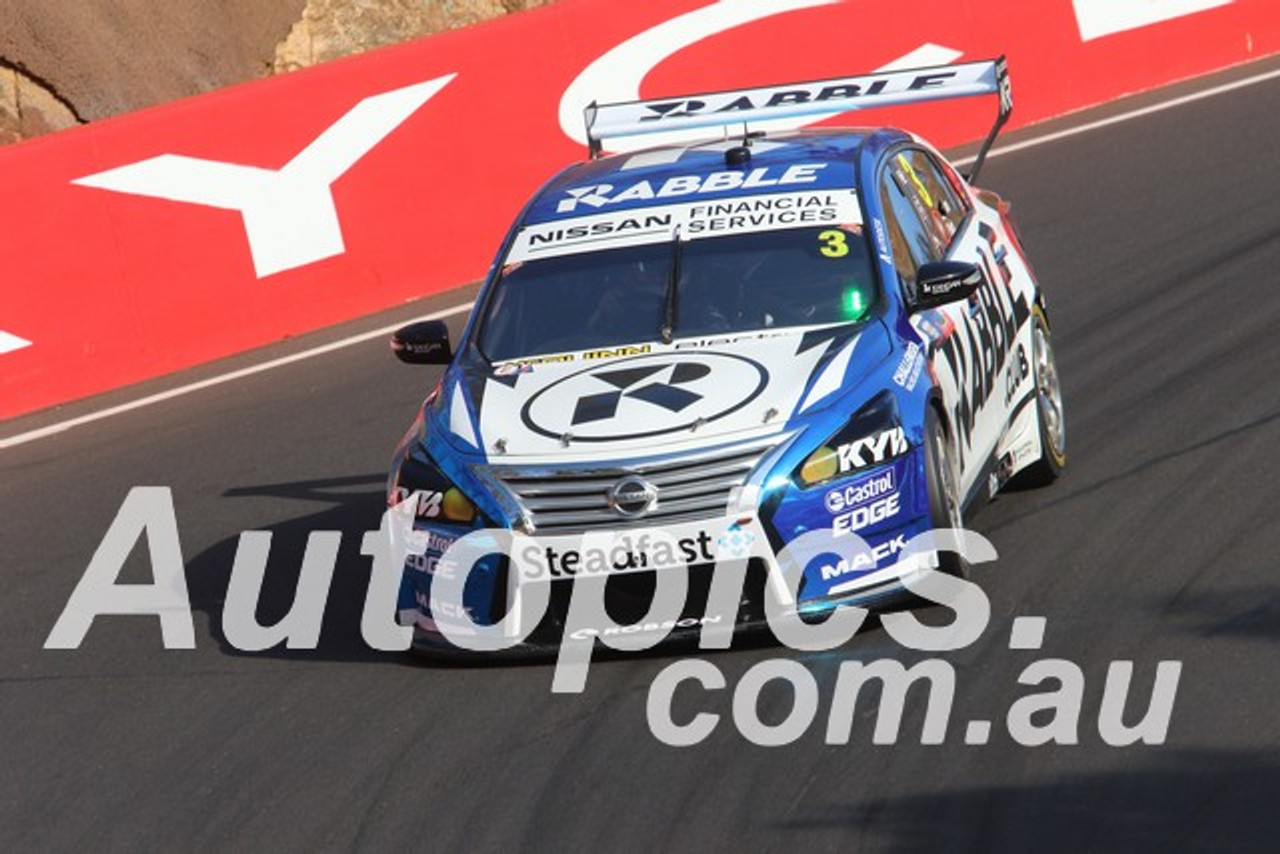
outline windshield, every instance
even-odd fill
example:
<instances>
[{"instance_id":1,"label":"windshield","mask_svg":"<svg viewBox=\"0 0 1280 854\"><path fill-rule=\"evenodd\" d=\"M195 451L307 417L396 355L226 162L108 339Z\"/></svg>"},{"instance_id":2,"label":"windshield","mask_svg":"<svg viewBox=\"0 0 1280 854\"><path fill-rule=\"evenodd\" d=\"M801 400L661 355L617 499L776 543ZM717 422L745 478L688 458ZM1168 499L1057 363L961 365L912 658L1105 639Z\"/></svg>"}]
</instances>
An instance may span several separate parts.
<instances>
[{"instance_id":1,"label":"windshield","mask_svg":"<svg viewBox=\"0 0 1280 854\"><path fill-rule=\"evenodd\" d=\"M861 225L785 229L682 241L670 241L559 256L513 264L505 268L479 327L479 348L492 362L656 340L666 323L668 300L673 300L674 338L744 332L773 328L857 321L874 305L877 290Z\"/></svg>"}]
</instances>

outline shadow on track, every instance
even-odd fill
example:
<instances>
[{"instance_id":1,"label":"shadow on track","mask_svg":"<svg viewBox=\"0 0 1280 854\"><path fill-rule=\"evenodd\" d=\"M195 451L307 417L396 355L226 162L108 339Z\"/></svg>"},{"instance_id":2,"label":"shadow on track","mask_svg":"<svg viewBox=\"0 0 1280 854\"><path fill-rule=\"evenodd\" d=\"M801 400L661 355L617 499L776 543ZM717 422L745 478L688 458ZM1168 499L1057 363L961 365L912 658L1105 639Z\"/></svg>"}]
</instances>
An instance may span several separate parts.
<instances>
[{"instance_id":1,"label":"shadow on track","mask_svg":"<svg viewBox=\"0 0 1280 854\"><path fill-rule=\"evenodd\" d=\"M323 509L263 529L273 536L256 612L258 623L271 627L289 613L293 605L308 537L314 531L339 531L343 534L325 607L319 642L315 649L290 649L280 645L261 651L244 652L229 643L222 630L223 607L240 535L225 538L187 562L186 577L192 609L207 614L212 638L226 655L302 661L364 662L451 669L552 663L554 657L545 653L508 655L494 654L425 657L404 652L375 650L365 643L360 627L372 562L359 551L364 533L378 528L384 508L382 487L385 475L373 474L230 488L223 493L223 497L261 497L318 503ZM653 649L621 653L598 644L593 659L661 658L713 653L699 650L695 633L667 640ZM782 648L767 627L738 632L731 650ZM858 633L858 638L880 630L879 617L873 612ZM907 606L895 603L889 611Z\"/></svg>"},{"instance_id":2,"label":"shadow on track","mask_svg":"<svg viewBox=\"0 0 1280 854\"><path fill-rule=\"evenodd\" d=\"M339 531L343 534L326 603L319 643L315 649L287 649L282 645L258 652L245 652L230 645L222 631L223 606L240 536L226 537L187 562L186 575L192 608L208 614L211 635L226 655L308 661L359 661L412 664L407 654L377 651L366 645L359 630L370 573L370 559L359 552L364 531L377 530L384 507L383 494L384 473L230 488L222 494L226 497L264 497L316 503L322 509L263 529L272 533L271 547L256 613L259 624L272 625L288 614L293 604L308 536L315 531Z\"/></svg>"},{"instance_id":3,"label":"shadow on track","mask_svg":"<svg viewBox=\"0 0 1280 854\"><path fill-rule=\"evenodd\" d=\"M799 835L797 842L803 844L805 831L848 831L857 833L879 851L910 852L929 850L1035 851L1040 852L1211 850L1216 851L1274 851L1280 824L1274 806L1274 792L1280 789L1280 754L1222 750L1187 750L1163 753L1167 748L1132 748L1131 767L1103 773L1085 772L1054 774L1052 782L1012 780L1002 783L899 796L869 794L860 798L814 805L778 827ZM1060 759L1074 750L1065 746L1052 755Z\"/></svg>"},{"instance_id":4,"label":"shadow on track","mask_svg":"<svg viewBox=\"0 0 1280 854\"><path fill-rule=\"evenodd\" d=\"M1176 600L1166 611L1176 619L1192 621L1191 631L1204 638L1227 638L1241 640L1280 641L1280 592L1275 585L1252 585L1241 589L1201 591L1183 601Z\"/></svg>"}]
</instances>

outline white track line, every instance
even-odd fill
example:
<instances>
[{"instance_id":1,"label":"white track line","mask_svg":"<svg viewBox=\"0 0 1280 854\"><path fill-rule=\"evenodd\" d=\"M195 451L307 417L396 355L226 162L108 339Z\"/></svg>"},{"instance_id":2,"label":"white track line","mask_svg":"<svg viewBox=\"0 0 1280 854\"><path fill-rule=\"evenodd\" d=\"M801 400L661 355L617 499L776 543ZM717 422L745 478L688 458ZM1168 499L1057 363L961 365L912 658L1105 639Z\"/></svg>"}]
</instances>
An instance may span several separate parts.
<instances>
[{"instance_id":1,"label":"white track line","mask_svg":"<svg viewBox=\"0 0 1280 854\"><path fill-rule=\"evenodd\" d=\"M57 434L73 428L182 396L210 387L233 381L388 335L414 320L407 320L399 323L345 338L282 357L212 377L43 427L0 440L0 449L16 446ZM422 316L417 320L434 320L456 315L470 310L473 302L450 307Z\"/></svg>"},{"instance_id":2,"label":"white track line","mask_svg":"<svg viewBox=\"0 0 1280 854\"><path fill-rule=\"evenodd\" d=\"M179 387L0 440L0 450L38 440L73 428L188 394L206 388L218 385L357 344L389 334L404 324L397 324L336 341L290 355ZM996 148L989 153L990 158L1030 148L1167 110L1280 77L1280 69L1277 69L1095 121ZM470 310L472 302L440 310L419 319L437 319L454 315ZM954 161L955 166L968 165L974 161L974 156Z\"/></svg>"}]
</instances>

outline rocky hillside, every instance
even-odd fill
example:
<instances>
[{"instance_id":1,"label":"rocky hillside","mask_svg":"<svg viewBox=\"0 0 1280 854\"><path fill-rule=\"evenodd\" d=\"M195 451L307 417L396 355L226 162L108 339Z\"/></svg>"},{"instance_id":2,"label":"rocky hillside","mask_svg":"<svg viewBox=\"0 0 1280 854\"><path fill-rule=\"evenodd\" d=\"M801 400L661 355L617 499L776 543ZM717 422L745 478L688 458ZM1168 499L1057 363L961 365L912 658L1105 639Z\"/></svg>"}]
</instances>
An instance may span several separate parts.
<instances>
[{"instance_id":1,"label":"rocky hillside","mask_svg":"<svg viewBox=\"0 0 1280 854\"><path fill-rule=\"evenodd\" d=\"M438 31L468 26L490 18L545 4L554 0L206 0L175 2L167 0L0 0L0 143L6 143L263 76L288 71Z\"/></svg>"}]
</instances>

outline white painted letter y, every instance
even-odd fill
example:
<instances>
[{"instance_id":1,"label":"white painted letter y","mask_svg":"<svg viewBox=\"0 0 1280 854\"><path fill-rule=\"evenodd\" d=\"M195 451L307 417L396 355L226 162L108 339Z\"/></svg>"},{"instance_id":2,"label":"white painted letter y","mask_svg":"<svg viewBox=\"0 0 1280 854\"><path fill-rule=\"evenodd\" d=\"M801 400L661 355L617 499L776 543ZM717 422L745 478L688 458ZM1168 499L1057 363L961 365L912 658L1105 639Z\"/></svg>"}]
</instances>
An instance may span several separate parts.
<instances>
[{"instance_id":1,"label":"white painted letter y","mask_svg":"<svg viewBox=\"0 0 1280 854\"><path fill-rule=\"evenodd\" d=\"M278 171L172 154L166 154L74 180L74 184L241 211L255 270L259 278L341 254L346 250L330 186L368 152L453 79L456 73L363 99Z\"/></svg>"}]
</instances>

